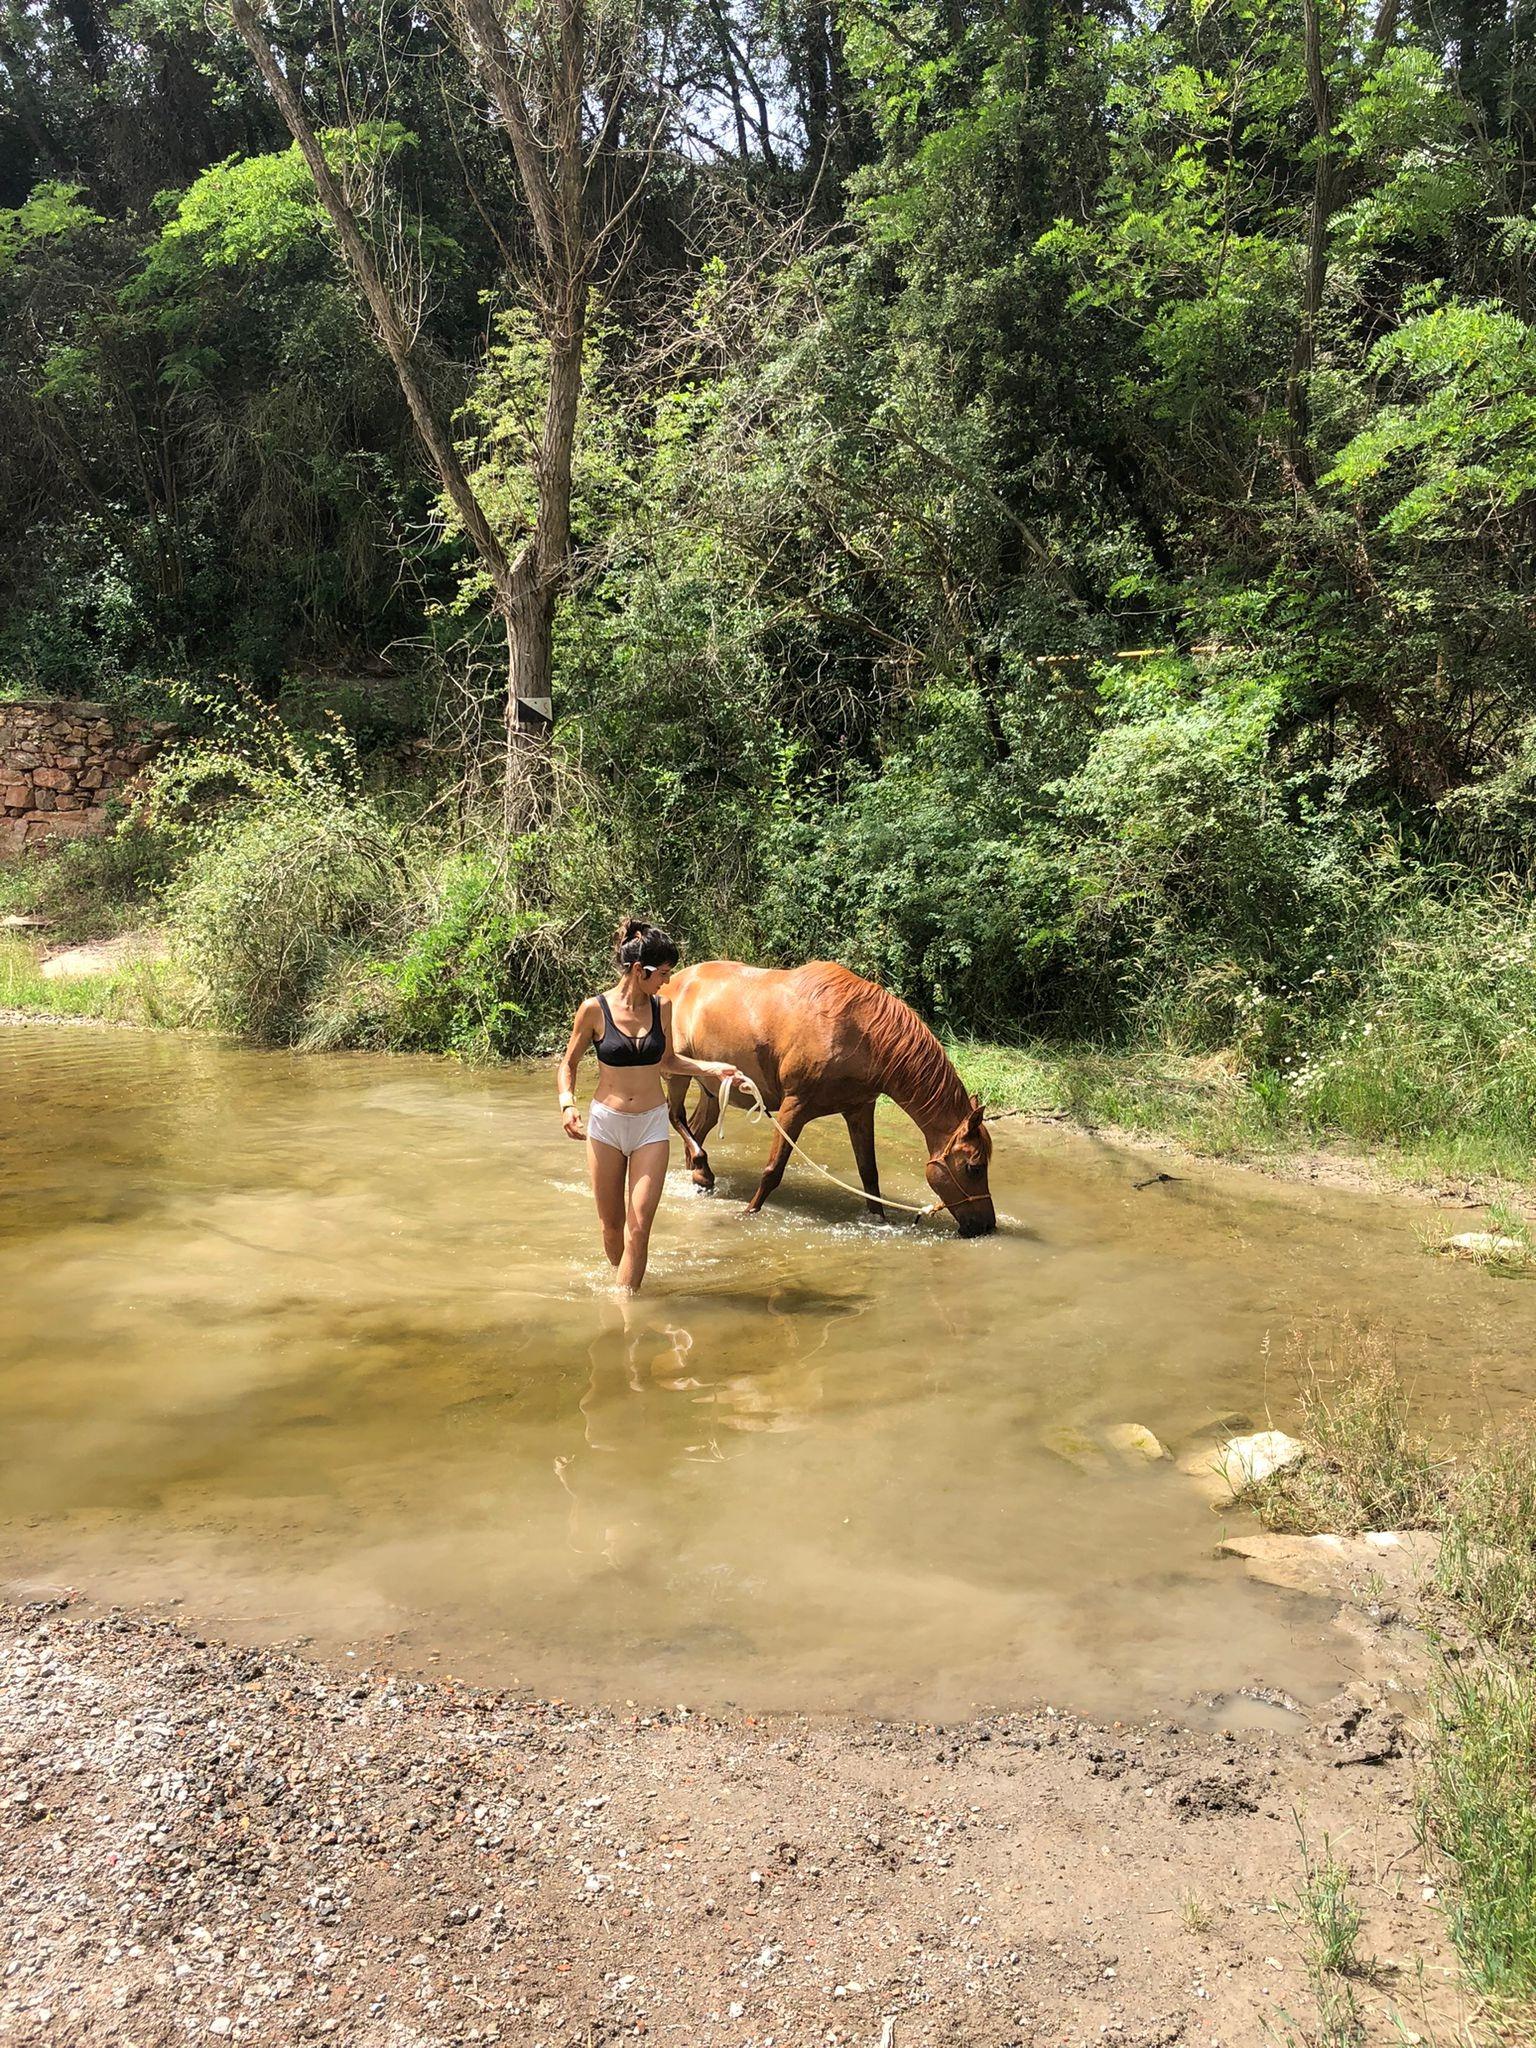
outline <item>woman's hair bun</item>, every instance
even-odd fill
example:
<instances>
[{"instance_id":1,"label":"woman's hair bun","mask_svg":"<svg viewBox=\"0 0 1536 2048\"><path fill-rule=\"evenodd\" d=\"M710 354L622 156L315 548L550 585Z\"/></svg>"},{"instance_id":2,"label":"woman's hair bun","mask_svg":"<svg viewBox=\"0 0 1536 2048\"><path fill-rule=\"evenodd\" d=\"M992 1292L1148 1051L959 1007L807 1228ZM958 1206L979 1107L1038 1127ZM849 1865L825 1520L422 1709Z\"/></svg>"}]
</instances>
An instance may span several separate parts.
<instances>
[{"instance_id":1,"label":"woman's hair bun","mask_svg":"<svg viewBox=\"0 0 1536 2048\"><path fill-rule=\"evenodd\" d=\"M678 947L667 932L660 927L640 918L630 917L620 921L615 936L617 961L620 967L676 965L680 956Z\"/></svg>"}]
</instances>

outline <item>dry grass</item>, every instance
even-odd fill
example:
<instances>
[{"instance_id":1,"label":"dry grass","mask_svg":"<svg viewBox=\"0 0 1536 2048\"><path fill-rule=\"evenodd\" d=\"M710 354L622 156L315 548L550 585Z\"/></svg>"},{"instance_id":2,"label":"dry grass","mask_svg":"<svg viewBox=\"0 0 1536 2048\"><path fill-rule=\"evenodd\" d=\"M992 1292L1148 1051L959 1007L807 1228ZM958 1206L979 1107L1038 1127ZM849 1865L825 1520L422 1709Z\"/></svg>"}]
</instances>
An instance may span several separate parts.
<instances>
[{"instance_id":1,"label":"dry grass","mask_svg":"<svg viewBox=\"0 0 1536 2048\"><path fill-rule=\"evenodd\" d=\"M1292 1533L1352 1533L1432 1527L1441 1520L1447 1466L1414 1423L1412 1397L1383 1345L1367 1333L1353 1332L1326 1359L1306 1358L1301 1367L1299 1435L1308 1443L1308 1457L1246 1490L1245 1497L1269 1528Z\"/></svg>"}]
</instances>

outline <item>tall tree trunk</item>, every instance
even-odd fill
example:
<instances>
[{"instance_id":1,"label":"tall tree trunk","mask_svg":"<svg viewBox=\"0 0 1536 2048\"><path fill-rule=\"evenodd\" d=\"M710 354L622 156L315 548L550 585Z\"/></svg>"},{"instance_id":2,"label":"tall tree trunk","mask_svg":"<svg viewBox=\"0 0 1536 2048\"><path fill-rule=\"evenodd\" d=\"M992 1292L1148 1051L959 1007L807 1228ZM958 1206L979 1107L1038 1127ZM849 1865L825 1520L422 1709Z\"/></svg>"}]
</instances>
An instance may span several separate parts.
<instances>
[{"instance_id":1,"label":"tall tree trunk","mask_svg":"<svg viewBox=\"0 0 1536 2048\"><path fill-rule=\"evenodd\" d=\"M84 67L93 80L101 82L107 70L106 28L104 10L99 8L95 0L58 0L57 12L63 17Z\"/></svg>"},{"instance_id":2,"label":"tall tree trunk","mask_svg":"<svg viewBox=\"0 0 1536 2048\"><path fill-rule=\"evenodd\" d=\"M509 614L509 703L528 708L547 722L552 719L551 668L554 615L569 568L574 445L581 399L588 290L584 278L574 281L557 330L551 337L544 422L536 460L539 484L539 513L535 534L514 565L512 610Z\"/></svg>"},{"instance_id":3,"label":"tall tree trunk","mask_svg":"<svg viewBox=\"0 0 1536 2048\"><path fill-rule=\"evenodd\" d=\"M1333 97L1328 74L1329 52L1323 47L1322 0L1302 0L1305 75L1313 119L1314 175L1305 247L1300 318L1286 390L1293 470L1302 489L1314 489L1316 468L1309 389L1315 363L1317 327L1325 293L1331 219L1339 204L1341 184L1333 153ZM1401 0L1379 0L1362 69L1366 77L1378 69L1395 42Z\"/></svg>"},{"instance_id":4,"label":"tall tree trunk","mask_svg":"<svg viewBox=\"0 0 1536 2048\"><path fill-rule=\"evenodd\" d=\"M723 16L723 0L711 0L711 11L725 84L731 103L740 164L745 168L751 159L745 112L739 81Z\"/></svg>"},{"instance_id":5,"label":"tall tree trunk","mask_svg":"<svg viewBox=\"0 0 1536 2048\"><path fill-rule=\"evenodd\" d=\"M538 485L538 509L534 529L513 567L514 599L509 619L510 705L546 721L552 716L551 665L553 615L569 572L573 457L582 391L590 277L599 244L587 225L587 164L583 140L583 112L587 89L587 27L582 0L554 0L553 66L542 82L544 133L537 131L496 0L459 0L465 54L481 79L510 147L531 216L543 265L533 293L548 346L547 385L542 432L534 460Z\"/></svg>"},{"instance_id":6,"label":"tall tree trunk","mask_svg":"<svg viewBox=\"0 0 1536 2048\"><path fill-rule=\"evenodd\" d=\"M549 631L530 604L525 566L536 567L537 532L514 566L508 557L470 483L445 420L441 416L416 365L414 337L340 183L330 167L313 128L247 0L230 0L233 21L305 160L352 277L367 306L407 404L419 440L490 581L494 607L505 623L509 641L508 728L539 733L549 730L552 709L549 676ZM569 455L566 451L564 533L569 534Z\"/></svg>"}]
</instances>

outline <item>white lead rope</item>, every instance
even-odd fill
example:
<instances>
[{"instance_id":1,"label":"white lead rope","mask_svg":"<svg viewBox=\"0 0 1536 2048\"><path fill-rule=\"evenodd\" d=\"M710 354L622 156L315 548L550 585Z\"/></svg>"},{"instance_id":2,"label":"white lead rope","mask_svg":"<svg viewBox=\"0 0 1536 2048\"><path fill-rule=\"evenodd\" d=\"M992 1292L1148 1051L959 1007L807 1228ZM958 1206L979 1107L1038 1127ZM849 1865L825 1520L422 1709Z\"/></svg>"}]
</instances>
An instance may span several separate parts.
<instances>
[{"instance_id":1,"label":"white lead rope","mask_svg":"<svg viewBox=\"0 0 1536 2048\"><path fill-rule=\"evenodd\" d=\"M834 1185L864 1200L918 1217L930 1217L947 1206L938 1200L922 1206L895 1200L884 1195L871 1195L836 1175L801 1148L767 1108L757 1084L749 1076L741 1075L739 1085L755 1099L755 1108L749 1103L743 1105L751 1121L757 1123L766 1119L789 1147L819 1174ZM728 1080L721 1085L719 1127L722 1133L731 1090L738 1083Z\"/></svg>"}]
</instances>

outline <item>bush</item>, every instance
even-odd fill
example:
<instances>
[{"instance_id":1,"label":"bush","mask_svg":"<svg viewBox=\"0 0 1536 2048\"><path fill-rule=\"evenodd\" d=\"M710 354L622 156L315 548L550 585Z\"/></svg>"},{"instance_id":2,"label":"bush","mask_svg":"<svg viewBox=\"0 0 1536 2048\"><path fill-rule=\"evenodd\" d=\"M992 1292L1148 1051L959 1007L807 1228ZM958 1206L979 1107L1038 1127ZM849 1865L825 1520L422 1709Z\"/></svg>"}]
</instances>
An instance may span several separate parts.
<instances>
[{"instance_id":1,"label":"bush","mask_svg":"<svg viewBox=\"0 0 1536 2048\"><path fill-rule=\"evenodd\" d=\"M313 792L289 796L276 794L244 810L219 837L208 840L177 882L170 899L173 941L197 978L210 1022L264 1044L294 1044L305 1035L308 1009L345 957L388 947L399 932L406 884L398 837L369 804L337 800L317 806Z\"/></svg>"},{"instance_id":2,"label":"bush","mask_svg":"<svg viewBox=\"0 0 1536 2048\"><path fill-rule=\"evenodd\" d=\"M398 958L380 964L379 972L391 988L393 1003L386 1030L389 1044L401 1049L444 1050L471 1057L502 1056L531 1049L532 1021L528 1005L515 999L517 944L544 922L539 915L510 901L505 867L482 854L461 852L448 855L435 874L427 921L414 925Z\"/></svg>"},{"instance_id":3,"label":"bush","mask_svg":"<svg viewBox=\"0 0 1536 2048\"><path fill-rule=\"evenodd\" d=\"M1081 956L1100 961L1103 990L1120 1018L1167 1034L1191 1051L1238 1045L1260 1063L1280 1058L1350 986L1351 972L1368 960L1379 918L1376 888L1361 840L1373 829L1369 817L1347 817L1276 757L1275 734L1282 698L1278 683L1231 684L1183 698L1177 678L1145 677L1125 708L1137 715L1106 724L1058 795L1068 846L1074 916Z\"/></svg>"},{"instance_id":4,"label":"bush","mask_svg":"<svg viewBox=\"0 0 1536 2048\"><path fill-rule=\"evenodd\" d=\"M183 837L175 828L134 815L103 837L59 841L15 870L13 895L34 913L49 917L63 938L103 936L136 923L157 907L171 883L184 848Z\"/></svg>"},{"instance_id":5,"label":"bush","mask_svg":"<svg viewBox=\"0 0 1536 2048\"><path fill-rule=\"evenodd\" d=\"M766 839L759 914L765 951L788 962L829 956L881 982L952 1028L1012 1032L1049 1005L1065 942L1066 879L1045 843L1019 831L1005 792L944 773L903 754L855 784L839 801L817 805L814 791L787 787Z\"/></svg>"},{"instance_id":6,"label":"bush","mask_svg":"<svg viewBox=\"0 0 1536 2048\"><path fill-rule=\"evenodd\" d=\"M197 980L207 1020L254 1040L316 1049L360 1045L493 1057L527 1052L564 1034L572 1003L604 970L617 909L634 898L614 855L612 826L585 780L557 753L527 755L494 809L463 796L454 813L421 811L418 798L365 791L354 743L337 723L318 734L297 731L260 703L201 698L197 705L209 732L160 763L152 801L162 829L179 834L185 857L167 897L173 942Z\"/></svg>"}]
</instances>

